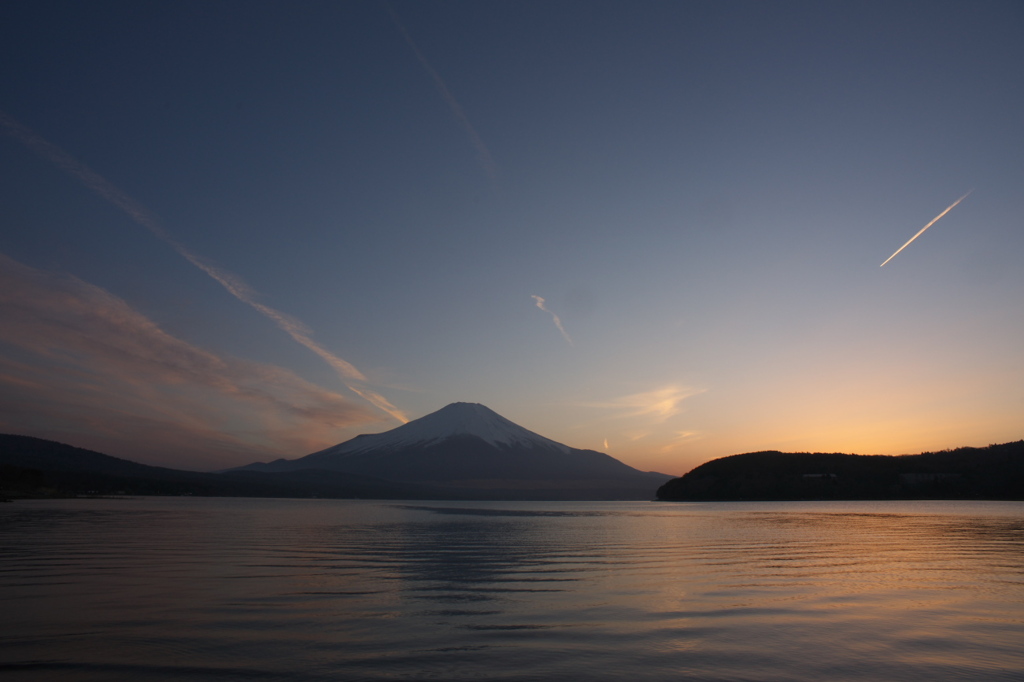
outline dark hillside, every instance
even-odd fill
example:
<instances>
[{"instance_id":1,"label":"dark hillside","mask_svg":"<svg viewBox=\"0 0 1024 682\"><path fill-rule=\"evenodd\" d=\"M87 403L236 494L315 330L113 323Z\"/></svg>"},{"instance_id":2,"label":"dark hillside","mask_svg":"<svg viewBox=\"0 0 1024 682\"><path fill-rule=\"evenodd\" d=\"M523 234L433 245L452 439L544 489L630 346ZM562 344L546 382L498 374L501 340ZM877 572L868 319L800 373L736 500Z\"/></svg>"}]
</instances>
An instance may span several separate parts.
<instances>
[{"instance_id":1,"label":"dark hillside","mask_svg":"<svg viewBox=\"0 0 1024 682\"><path fill-rule=\"evenodd\" d=\"M784 453L773 451L741 454L713 460L694 469L682 477L671 480L658 489L657 498L664 500L821 500L884 499L985 499L1024 500L1024 440L981 448L966 447L940 452L900 456L860 455L833 453Z\"/></svg>"},{"instance_id":2,"label":"dark hillside","mask_svg":"<svg viewBox=\"0 0 1024 682\"><path fill-rule=\"evenodd\" d=\"M188 495L205 496L374 498L391 499L458 498L458 493L410 483L396 483L367 476L315 470L277 474L252 472L204 473L149 466L52 441L24 436L0 434L0 498L39 497L70 497L86 495Z\"/></svg>"},{"instance_id":3,"label":"dark hillside","mask_svg":"<svg viewBox=\"0 0 1024 682\"><path fill-rule=\"evenodd\" d=\"M22 436L0 434L0 500L8 498L143 495L172 495L303 498L430 499L454 500L461 499L649 499L661 478L651 474L649 482L641 476L630 489L601 480L531 482L527 488L509 487L516 483L498 479L469 481L470 485L450 485L440 481L420 480L402 471L405 480L389 480L359 473L315 469L275 472L240 470L216 473L193 472L149 466L48 440ZM543 483L558 484L554 491Z\"/></svg>"}]
</instances>

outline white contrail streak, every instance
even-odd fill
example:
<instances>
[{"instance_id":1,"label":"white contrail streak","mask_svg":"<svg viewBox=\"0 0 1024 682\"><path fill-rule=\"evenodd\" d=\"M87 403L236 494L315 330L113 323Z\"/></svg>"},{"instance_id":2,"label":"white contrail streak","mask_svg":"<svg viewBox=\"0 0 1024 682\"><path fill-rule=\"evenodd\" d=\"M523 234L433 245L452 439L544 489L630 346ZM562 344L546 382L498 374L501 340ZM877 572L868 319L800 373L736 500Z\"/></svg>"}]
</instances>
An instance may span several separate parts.
<instances>
[{"instance_id":1,"label":"white contrail streak","mask_svg":"<svg viewBox=\"0 0 1024 682\"><path fill-rule=\"evenodd\" d=\"M255 292L237 276L212 266L171 238L147 209L103 177L56 145L40 137L4 112L0 111L0 125L11 135L39 155L74 177L105 200L120 209L139 225L170 246L180 255L220 284L237 299L253 308L272 321L296 341L321 357L338 375L347 388L380 409L403 423L408 421L404 414L383 397L362 385L367 379L356 367L325 349L310 338L310 330L290 316L260 303L255 298Z\"/></svg>"},{"instance_id":2,"label":"white contrail streak","mask_svg":"<svg viewBox=\"0 0 1024 682\"><path fill-rule=\"evenodd\" d=\"M923 228L880 265L881 268L890 261L916 239L951 210L966 198L974 190L972 189L948 207L928 223Z\"/></svg>"},{"instance_id":3,"label":"white contrail streak","mask_svg":"<svg viewBox=\"0 0 1024 682\"><path fill-rule=\"evenodd\" d=\"M481 165L492 181L497 179L497 166L484 142L470 122L464 111L439 74L426 59L406 29L389 3L384 2L396 27L412 50L420 63L431 77L436 88L466 132L477 152Z\"/></svg>"},{"instance_id":4,"label":"white contrail streak","mask_svg":"<svg viewBox=\"0 0 1024 682\"><path fill-rule=\"evenodd\" d=\"M552 317L555 324L563 337L570 346L574 345L571 338L565 329L559 317L545 306L545 299L536 295L530 295L535 301L538 308L545 312L549 313Z\"/></svg>"}]
</instances>

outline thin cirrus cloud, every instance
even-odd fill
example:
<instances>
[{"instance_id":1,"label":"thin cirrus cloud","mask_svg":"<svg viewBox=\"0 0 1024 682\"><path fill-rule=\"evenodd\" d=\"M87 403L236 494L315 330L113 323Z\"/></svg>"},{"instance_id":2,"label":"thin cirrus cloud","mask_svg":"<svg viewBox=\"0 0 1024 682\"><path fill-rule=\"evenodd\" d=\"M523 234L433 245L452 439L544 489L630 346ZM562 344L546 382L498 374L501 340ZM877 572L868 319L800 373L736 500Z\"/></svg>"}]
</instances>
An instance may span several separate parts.
<instances>
[{"instance_id":1,"label":"thin cirrus cloud","mask_svg":"<svg viewBox=\"0 0 1024 682\"><path fill-rule=\"evenodd\" d=\"M234 274L213 266L171 238L151 213L142 205L106 179L56 145L41 137L5 113L0 110L0 125L12 136L37 154L71 175L108 202L121 210L139 225L170 246L186 260L215 280L237 299L253 308L272 321L295 341L317 354L333 369L348 389L404 424L408 420L402 412L382 396L366 386L367 379L356 367L322 347L310 337L311 332L305 325L288 315L258 302L252 289Z\"/></svg>"},{"instance_id":2,"label":"thin cirrus cloud","mask_svg":"<svg viewBox=\"0 0 1024 682\"><path fill-rule=\"evenodd\" d=\"M684 411L684 401L705 392L705 389L674 385L667 385L656 389L623 395L603 402L578 404L582 407L594 408L604 411L605 415L601 420L601 428L609 430L611 434L603 438L603 448L610 451L613 441L617 452L633 450L641 446L646 453L670 454L676 451L681 443L701 436L699 432L666 428L666 423Z\"/></svg>"},{"instance_id":3,"label":"thin cirrus cloud","mask_svg":"<svg viewBox=\"0 0 1024 682\"><path fill-rule=\"evenodd\" d=\"M489 150L472 124L461 105L451 92L446 83L440 75L427 60L389 3L385 3L389 13L397 29L414 53L418 61L432 79L437 90L463 128L477 152L479 162L492 181L497 180L497 166Z\"/></svg>"},{"instance_id":4,"label":"thin cirrus cloud","mask_svg":"<svg viewBox=\"0 0 1024 682\"><path fill-rule=\"evenodd\" d=\"M546 307L546 299L536 295L530 295L535 301L536 307L552 316L555 325L565 340L570 346L574 345L570 336L563 326L562 322L558 316Z\"/></svg>"},{"instance_id":5,"label":"thin cirrus cloud","mask_svg":"<svg viewBox=\"0 0 1024 682\"><path fill-rule=\"evenodd\" d=\"M304 454L337 441L345 428L378 421L376 413L337 394L310 383L283 368L222 357L174 337L111 293L74 277L39 271L0 254L0 343L5 351L0 358L0 431L72 438L76 444L155 464L187 468L219 468L271 457Z\"/></svg>"},{"instance_id":6,"label":"thin cirrus cloud","mask_svg":"<svg viewBox=\"0 0 1024 682\"><path fill-rule=\"evenodd\" d=\"M607 402L592 405L611 410L614 417L621 418L645 418L655 423L661 423L682 412L682 403L687 399L706 391L698 388L670 385L649 391L625 395Z\"/></svg>"}]
</instances>

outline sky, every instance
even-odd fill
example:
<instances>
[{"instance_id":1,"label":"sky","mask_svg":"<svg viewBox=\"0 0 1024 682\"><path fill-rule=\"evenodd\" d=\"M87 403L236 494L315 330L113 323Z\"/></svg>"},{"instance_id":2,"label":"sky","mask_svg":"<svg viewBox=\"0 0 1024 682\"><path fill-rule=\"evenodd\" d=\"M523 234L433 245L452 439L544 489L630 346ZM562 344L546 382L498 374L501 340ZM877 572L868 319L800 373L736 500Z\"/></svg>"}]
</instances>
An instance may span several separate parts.
<instances>
[{"instance_id":1,"label":"sky","mask_svg":"<svg viewBox=\"0 0 1024 682\"><path fill-rule=\"evenodd\" d=\"M310 453L363 433L383 432L457 401L481 403L530 430L568 445L605 452L634 467L678 475L712 458L759 450L903 454L1024 439L1024 5L1016 1L928 2L405 2L67 2L7 0L0 13L0 431L48 438L151 464L204 471ZM966 197L885 264L899 248L966 193Z\"/></svg>"}]
</instances>

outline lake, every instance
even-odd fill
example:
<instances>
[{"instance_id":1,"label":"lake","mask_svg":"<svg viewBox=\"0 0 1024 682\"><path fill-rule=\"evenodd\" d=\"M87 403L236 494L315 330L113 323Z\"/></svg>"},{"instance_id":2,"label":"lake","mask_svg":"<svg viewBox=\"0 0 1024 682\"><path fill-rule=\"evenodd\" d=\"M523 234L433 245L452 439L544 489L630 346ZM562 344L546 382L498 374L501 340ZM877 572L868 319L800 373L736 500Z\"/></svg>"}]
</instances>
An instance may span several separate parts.
<instances>
[{"instance_id":1,"label":"lake","mask_svg":"<svg viewBox=\"0 0 1024 682\"><path fill-rule=\"evenodd\" d=\"M420 502L204 498L140 498L109 500L33 500L0 505L0 668L4 682L19 680L795 680L1024 680L1024 502L825 502L734 503Z\"/></svg>"}]
</instances>

